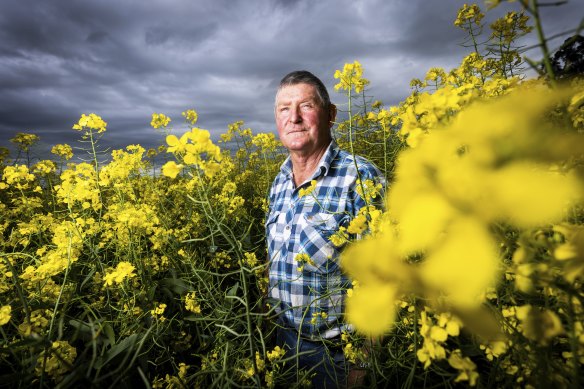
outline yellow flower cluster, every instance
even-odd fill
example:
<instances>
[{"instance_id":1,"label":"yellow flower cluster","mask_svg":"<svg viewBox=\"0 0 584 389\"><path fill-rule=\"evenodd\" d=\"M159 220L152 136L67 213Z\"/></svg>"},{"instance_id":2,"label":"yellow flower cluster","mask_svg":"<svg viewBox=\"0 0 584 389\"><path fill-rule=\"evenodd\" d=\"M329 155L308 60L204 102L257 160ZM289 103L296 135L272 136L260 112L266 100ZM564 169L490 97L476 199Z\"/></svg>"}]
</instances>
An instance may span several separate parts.
<instances>
[{"instance_id":1,"label":"yellow flower cluster","mask_svg":"<svg viewBox=\"0 0 584 389\"><path fill-rule=\"evenodd\" d=\"M58 144L54 146L53 146L51 150L51 153L56 155L65 160L70 160L73 156L73 151L70 145L66 144Z\"/></svg>"},{"instance_id":2,"label":"yellow flower cluster","mask_svg":"<svg viewBox=\"0 0 584 389\"><path fill-rule=\"evenodd\" d=\"M77 224L70 221L65 220L50 226L53 233L52 242L54 247L48 250L39 251L40 259L37 267L30 265L26 267L20 278L31 281L43 281L68 269L71 264L77 261L82 251L84 232Z\"/></svg>"},{"instance_id":3,"label":"yellow flower cluster","mask_svg":"<svg viewBox=\"0 0 584 389\"><path fill-rule=\"evenodd\" d=\"M32 145L40 141L40 137L34 134L24 133L18 132L14 137L10 139L10 142L14 143L20 150L24 151L28 151Z\"/></svg>"},{"instance_id":4,"label":"yellow flower cluster","mask_svg":"<svg viewBox=\"0 0 584 389\"><path fill-rule=\"evenodd\" d=\"M252 138L252 144L261 149L265 152L271 152L275 151L278 145L278 142L275 137L274 133L259 133Z\"/></svg>"},{"instance_id":5,"label":"yellow flower cluster","mask_svg":"<svg viewBox=\"0 0 584 389\"><path fill-rule=\"evenodd\" d=\"M567 110L570 115L573 125L577 130L584 131L584 80L575 80L574 84L576 89L580 91L573 95L568 106Z\"/></svg>"},{"instance_id":6,"label":"yellow flower cluster","mask_svg":"<svg viewBox=\"0 0 584 389\"><path fill-rule=\"evenodd\" d=\"M185 306L186 310L192 312L196 314L200 314L201 312L201 308L196 298L196 293L194 292L189 292L185 297Z\"/></svg>"},{"instance_id":7,"label":"yellow flower cluster","mask_svg":"<svg viewBox=\"0 0 584 389\"><path fill-rule=\"evenodd\" d=\"M300 188L298 192L298 195L300 198L311 194L314 190L316 188L317 182L316 180L311 180L309 185L303 188Z\"/></svg>"},{"instance_id":8,"label":"yellow flower cluster","mask_svg":"<svg viewBox=\"0 0 584 389\"><path fill-rule=\"evenodd\" d=\"M118 263L115 269L108 269L107 274L103 278L105 286L111 286L115 284L120 284L126 279L130 279L136 276L135 272L134 274L135 268L131 263L124 261Z\"/></svg>"},{"instance_id":9,"label":"yellow flower cluster","mask_svg":"<svg viewBox=\"0 0 584 389\"><path fill-rule=\"evenodd\" d=\"M356 363L359 361L365 361L366 357L365 353L362 348L356 347L354 343L352 337L353 339L354 334L350 334L344 331L341 335L341 339L343 344L343 353L346 359L351 363Z\"/></svg>"},{"instance_id":10,"label":"yellow flower cluster","mask_svg":"<svg viewBox=\"0 0 584 389\"><path fill-rule=\"evenodd\" d=\"M372 203L374 199L379 199L382 188L382 184L380 183L375 184L371 179L367 179L364 181L359 178L356 182L356 191L359 196L368 204Z\"/></svg>"},{"instance_id":11,"label":"yellow flower cluster","mask_svg":"<svg viewBox=\"0 0 584 389\"><path fill-rule=\"evenodd\" d=\"M328 314L325 312L314 312L310 321L310 322L312 325L316 325L320 320L324 320L328 318Z\"/></svg>"},{"instance_id":12,"label":"yellow flower cluster","mask_svg":"<svg viewBox=\"0 0 584 389\"><path fill-rule=\"evenodd\" d=\"M163 315L167 307L167 305L163 303L159 303L157 306L150 311L150 314L162 322L166 320L166 319Z\"/></svg>"},{"instance_id":13,"label":"yellow flower cluster","mask_svg":"<svg viewBox=\"0 0 584 389\"><path fill-rule=\"evenodd\" d=\"M235 264L234 260L228 253L224 251L220 251L215 253L211 261L211 266L217 269L223 268L224 269L228 269L233 268Z\"/></svg>"},{"instance_id":14,"label":"yellow flower cluster","mask_svg":"<svg viewBox=\"0 0 584 389\"><path fill-rule=\"evenodd\" d=\"M454 25L459 26L467 26L473 24L480 25L481 21L485 15L481 11L479 7L475 4L470 5L464 4L462 8L458 12Z\"/></svg>"},{"instance_id":15,"label":"yellow flower cluster","mask_svg":"<svg viewBox=\"0 0 584 389\"><path fill-rule=\"evenodd\" d=\"M446 359L446 350L444 346L449 336L453 337L458 336L460 332L461 322L450 314L446 313L438 315L436 323L431 317L427 308L421 312L420 323L420 333L424 339L422 348L418 349L416 354L419 360L424 364L424 368L428 368L433 360Z\"/></svg>"},{"instance_id":16,"label":"yellow flower cluster","mask_svg":"<svg viewBox=\"0 0 584 389\"><path fill-rule=\"evenodd\" d=\"M197 121L198 120L198 116L197 112L193 109L189 109L189 110L182 112L182 115L185 119L190 125L194 125Z\"/></svg>"},{"instance_id":17,"label":"yellow flower cluster","mask_svg":"<svg viewBox=\"0 0 584 389\"><path fill-rule=\"evenodd\" d=\"M548 309L537 309L529 305L524 305L522 306L516 307L516 316L520 323L518 327L527 338L534 340L543 345L549 344L552 339L557 336L565 332L560 319L555 312Z\"/></svg>"},{"instance_id":18,"label":"yellow flower cluster","mask_svg":"<svg viewBox=\"0 0 584 389\"><path fill-rule=\"evenodd\" d=\"M266 353L267 359L262 357L260 353L256 350L255 357L255 369L250 359L243 360L242 379L247 380L262 373L264 374L264 381L267 388L274 388L275 386L274 374L280 370L280 366L278 364L286 352L277 345L273 350Z\"/></svg>"},{"instance_id":19,"label":"yellow flower cluster","mask_svg":"<svg viewBox=\"0 0 584 389\"><path fill-rule=\"evenodd\" d=\"M391 315L381 318L369 311L376 300L376 312L391 310L391 304L396 288L415 291L432 299L465 309L479 304L485 289L494 283L500 271L497 246L489 230L489 224L496 221L505 221L520 227L529 227L561 220L570 204L575 204L583 195L583 185L574 173L553 171L542 160L552 158L570 158L578 149L551 150L559 133L540 121L541 115L567 96L565 92L554 92L546 89L533 88L520 90L496 102L475 105L461 112L447 129L437 130L427 137L419 147L402 153L394 184L387 201L387 208L394 222L385 226L380 234L350 247L345 251L342 262L349 274L363 284L348 303L348 317L365 332L377 333L390 323ZM404 259L422 252L425 258L421 264L411 268ZM368 295L361 300L358 296L363 293ZM385 253L381 260L379 253Z\"/></svg>"},{"instance_id":20,"label":"yellow flower cluster","mask_svg":"<svg viewBox=\"0 0 584 389\"><path fill-rule=\"evenodd\" d=\"M133 174L138 174L145 166L143 159L145 149L138 145L130 145L126 147L126 151L122 150L114 150L112 153L112 161L100 169L99 174L99 184L102 186L106 186L114 184L119 188L127 188L127 185L122 185L121 181L128 179Z\"/></svg>"},{"instance_id":21,"label":"yellow flower cluster","mask_svg":"<svg viewBox=\"0 0 584 389\"><path fill-rule=\"evenodd\" d=\"M221 167L219 163L222 159L221 150L211 141L209 131L198 128L192 128L192 130L184 134L179 138L174 135L168 135L165 140L169 146L167 152L174 153L176 157L181 159L187 165L193 165L199 167L207 177L212 177L218 172ZM171 178L175 178L184 166L173 161L171 161L163 166L163 174ZM205 153L207 157L207 161L202 157Z\"/></svg>"},{"instance_id":22,"label":"yellow flower cluster","mask_svg":"<svg viewBox=\"0 0 584 389\"><path fill-rule=\"evenodd\" d=\"M297 270L298 272L302 272L306 263L312 266L316 266L315 262L311 259L309 255L305 253L300 253L295 256L295 260L298 264Z\"/></svg>"},{"instance_id":23,"label":"yellow flower cluster","mask_svg":"<svg viewBox=\"0 0 584 389\"><path fill-rule=\"evenodd\" d=\"M2 176L4 182L0 182L0 189L6 189L10 186L12 186L18 190L26 190L29 186L30 182L34 181L35 177L31 172L30 174L28 167L25 165L18 165L14 166L9 166L5 167Z\"/></svg>"},{"instance_id":24,"label":"yellow flower cluster","mask_svg":"<svg viewBox=\"0 0 584 389\"><path fill-rule=\"evenodd\" d=\"M363 73L363 70L361 65L358 61L354 61L354 63L346 63L344 66L342 71L338 70L335 71L334 76L335 79L339 79L339 83L334 86L334 90L345 90L349 92L354 89L356 93L360 93L364 90L365 86L369 84L369 80L362 77Z\"/></svg>"},{"instance_id":25,"label":"yellow flower cluster","mask_svg":"<svg viewBox=\"0 0 584 389\"><path fill-rule=\"evenodd\" d=\"M449 365L458 370L459 374L453 382L468 381L469 386L476 386L477 380L479 377L476 364L470 360L470 358L463 356L461 350L456 350L451 353L448 359Z\"/></svg>"},{"instance_id":26,"label":"yellow flower cluster","mask_svg":"<svg viewBox=\"0 0 584 389\"><path fill-rule=\"evenodd\" d=\"M225 183L220 193L213 196L213 198L216 202L217 205L222 204L225 208L225 210L228 215L235 214L244 206L245 200L240 196L235 194L237 188L235 183L230 181L230 182Z\"/></svg>"},{"instance_id":27,"label":"yellow flower cluster","mask_svg":"<svg viewBox=\"0 0 584 389\"><path fill-rule=\"evenodd\" d=\"M285 350L280 348L281 347L277 346L271 351L268 351L267 354L268 360L273 363L277 361L283 357L285 353Z\"/></svg>"},{"instance_id":28,"label":"yellow flower cluster","mask_svg":"<svg viewBox=\"0 0 584 389\"><path fill-rule=\"evenodd\" d=\"M74 130L83 131L83 130L88 131L96 130L98 133L102 133L106 131L107 123L99 116L91 112L89 115L82 114L78 122L72 127Z\"/></svg>"},{"instance_id":29,"label":"yellow flower cluster","mask_svg":"<svg viewBox=\"0 0 584 389\"><path fill-rule=\"evenodd\" d=\"M497 39L505 45L510 45L517 39L519 34L524 35L530 32L534 28L527 25L529 17L522 12L511 11L507 13L504 17L498 19L490 25L492 32L492 37Z\"/></svg>"},{"instance_id":30,"label":"yellow flower cluster","mask_svg":"<svg viewBox=\"0 0 584 389\"><path fill-rule=\"evenodd\" d=\"M33 165L33 172L37 174L47 175L51 173L56 171L56 166L54 162L50 160L42 160Z\"/></svg>"},{"instance_id":31,"label":"yellow flower cluster","mask_svg":"<svg viewBox=\"0 0 584 389\"><path fill-rule=\"evenodd\" d=\"M35 373L39 376L43 373L47 374L58 382L62 376L70 370L77 356L77 350L66 341L54 341L48 351L48 355L46 355L44 350L37 359L37 365L35 368Z\"/></svg>"},{"instance_id":32,"label":"yellow flower cluster","mask_svg":"<svg viewBox=\"0 0 584 389\"><path fill-rule=\"evenodd\" d=\"M91 209L98 210L102 208L97 178L97 174L94 167L88 163L84 162L75 165L61 173L61 184L55 186L56 194L59 201L70 206L79 205L84 209Z\"/></svg>"},{"instance_id":33,"label":"yellow flower cluster","mask_svg":"<svg viewBox=\"0 0 584 389\"><path fill-rule=\"evenodd\" d=\"M21 335L25 337L41 335L41 336L45 335L45 331L49 323L49 319L52 315L51 311L47 309L37 309L31 312L29 320L26 320L18 326L18 330Z\"/></svg>"},{"instance_id":34,"label":"yellow flower cluster","mask_svg":"<svg viewBox=\"0 0 584 389\"><path fill-rule=\"evenodd\" d=\"M0 326L2 326L6 324L10 321L11 317L11 313L12 309L10 305L4 305L0 307Z\"/></svg>"},{"instance_id":35,"label":"yellow flower cluster","mask_svg":"<svg viewBox=\"0 0 584 389\"><path fill-rule=\"evenodd\" d=\"M171 120L169 117L161 113L153 113L152 115L151 126L155 129L157 129L163 127L163 128L167 127Z\"/></svg>"}]
</instances>

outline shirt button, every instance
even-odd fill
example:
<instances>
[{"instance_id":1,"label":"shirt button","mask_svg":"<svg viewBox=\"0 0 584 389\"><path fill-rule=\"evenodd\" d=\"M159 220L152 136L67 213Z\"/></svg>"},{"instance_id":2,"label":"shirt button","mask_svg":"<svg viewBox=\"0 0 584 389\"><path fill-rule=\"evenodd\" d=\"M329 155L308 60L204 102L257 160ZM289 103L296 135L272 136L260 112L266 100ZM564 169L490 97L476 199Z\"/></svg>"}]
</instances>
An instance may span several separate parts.
<instances>
[{"instance_id":1,"label":"shirt button","mask_svg":"<svg viewBox=\"0 0 584 389\"><path fill-rule=\"evenodd\" d=\"M288 225L284 228L287 230L290 230L291 227Z\"/></svg>"}]
</instances>

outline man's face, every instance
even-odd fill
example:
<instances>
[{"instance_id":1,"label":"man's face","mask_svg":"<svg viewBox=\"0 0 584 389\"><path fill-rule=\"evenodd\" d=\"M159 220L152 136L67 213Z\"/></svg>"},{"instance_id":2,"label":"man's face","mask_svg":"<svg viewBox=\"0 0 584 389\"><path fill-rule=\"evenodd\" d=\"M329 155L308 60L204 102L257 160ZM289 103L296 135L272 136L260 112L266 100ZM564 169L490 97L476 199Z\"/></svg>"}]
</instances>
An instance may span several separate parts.
<instances>
[{"instance_id":1,"label":"man's face","mask_svg":"<svg viewBox=\"0 0 584 389\"><path fill-rule=\"evenodd\" d=\"M275 116L279 137L285 147L290 151L294 151L309 155L323 147L327 146L331 140L330 131L336 112L335 107L331 104L330 110L325 110L321 105L315 89L312 85L302 83L283 87L277 94Z\"/></svg>"}]
</instances>

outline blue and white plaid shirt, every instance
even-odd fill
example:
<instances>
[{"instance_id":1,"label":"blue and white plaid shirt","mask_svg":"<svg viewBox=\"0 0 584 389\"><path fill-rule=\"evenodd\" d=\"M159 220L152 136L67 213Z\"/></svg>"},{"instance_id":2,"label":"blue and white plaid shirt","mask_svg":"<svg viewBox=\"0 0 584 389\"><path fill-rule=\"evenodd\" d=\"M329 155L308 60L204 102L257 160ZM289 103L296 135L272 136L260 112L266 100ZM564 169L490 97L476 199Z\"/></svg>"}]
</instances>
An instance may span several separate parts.
<instances>
[{"instance_id":1,"label":"blue and white plaid shirt","mask_svg":"<svg viewBox=\"0 0 584 389\"><path fill-rule=\"evenodd\" d=\"M296 329L304 336L315 340L332 338L340 334L347 326L343 321L344 303L346 291L351 285L351 280L340 270L339 255L342 248L334 246L328 238L342 226L346 227L366 203L356 191L358 177L363 181L370 179L377 183L384 183L383 175L371 162L342 150L332 141L311 178L296 188L294 184L290 157L284 162L271 187L269 198L270 206L266 221L266 227L269 261L269 295L273 300L285 326ZM299 197L299 190L310 185L311 180L316 180L316 187L311 194ZM298 264L296 255L306 253L313 263Z\"/></svg>"}]
</instances>

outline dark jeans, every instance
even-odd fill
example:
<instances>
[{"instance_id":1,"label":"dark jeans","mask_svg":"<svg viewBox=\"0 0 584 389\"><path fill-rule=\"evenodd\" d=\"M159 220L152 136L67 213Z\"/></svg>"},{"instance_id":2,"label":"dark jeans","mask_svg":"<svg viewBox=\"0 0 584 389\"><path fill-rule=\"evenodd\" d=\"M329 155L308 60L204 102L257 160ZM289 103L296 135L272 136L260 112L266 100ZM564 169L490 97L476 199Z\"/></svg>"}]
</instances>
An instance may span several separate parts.
<instances>
[{"instance_id":1,"label":"dark jeans","mask_svg":"<svg viewBox=\"0 0 584 389\"><path fill-rule=\"evenodd\" d=\"M313 388L319 389L322 388L332 389L339 388L345 388L348 370L348 364L345 359L340 343L337 345L327 345L326 340L322 341L312 341L302 338L298 339L298 334L294 329L280 328L277 329L277 337L276 342L278 346L286 349L285 358L297 355L297 371L303 369L310 376L315 375L312 379ZM296 362L292 359L291 363Z\"/></svg>"}]
</instances>

